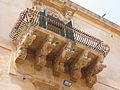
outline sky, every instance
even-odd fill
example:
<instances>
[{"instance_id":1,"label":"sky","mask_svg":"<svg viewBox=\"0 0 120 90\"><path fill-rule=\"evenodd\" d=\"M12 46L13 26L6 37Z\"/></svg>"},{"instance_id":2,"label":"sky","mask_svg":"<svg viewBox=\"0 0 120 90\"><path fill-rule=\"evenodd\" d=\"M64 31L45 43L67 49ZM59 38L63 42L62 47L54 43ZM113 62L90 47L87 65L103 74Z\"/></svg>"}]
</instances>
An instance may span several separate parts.
<instances>
[{"instance_id":1,"label":"sky","mask_svg":"<svg viewBox=\"0 0 120 90\"><path fill-rule=\"evenodd\" d=\"M101 16L105 14L106 13L105 17L103 18L105 18L119 25L120 25L120 0L70 0L78 4L91 11Z\"/></svg>"}]
</instances>

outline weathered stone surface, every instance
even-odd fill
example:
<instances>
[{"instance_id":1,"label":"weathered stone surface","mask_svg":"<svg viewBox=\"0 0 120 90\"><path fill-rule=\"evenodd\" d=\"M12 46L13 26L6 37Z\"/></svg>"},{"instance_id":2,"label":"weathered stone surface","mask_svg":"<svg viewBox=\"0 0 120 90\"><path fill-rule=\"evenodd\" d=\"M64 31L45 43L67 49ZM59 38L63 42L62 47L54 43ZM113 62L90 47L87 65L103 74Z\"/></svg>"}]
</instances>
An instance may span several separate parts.
<instances>
[{"instance_id":1,"label":"weathered stone surface","mask_svg":"<svg viewBox=\"0 0 120 90\"><path fill-rule=\"evenodd\" d=\"M87 10L82 8L77 8L82 12L78 14L78 12L76 13L72 19L74 20L74 25L75 27L85 31L103 40L108 43L111 47L111 51L107 57L104 59L106 59L105 62L106 63L108 67L104 72L97 76L99 77L100 76L98 83L91 89L98 90L113 90L119 89L118 87L120 86L119 81L120 83L120 69L119 67L120 65L119 61L120 55L119 56L120 47L119 41L120 43L120 37L116 34L119 34L119 28L114 24L109 22L104 19L100 20L102 19L98 16L94 14L90 13L91 12ZM11 29L11 28L16 21L16 20L18 17L19 12L28 7L31 7L31 0L16 0L13 2L10 1L12 0L2 0L1 3L0 8L1 6L1 11L0 15L1 21L0 25L1 31L0 38L1 36L0 43L1 47L5 47L4 49L6 50L5 48L10 49L8 46L8 43L5 43L9 41L8 35ZM33 89L31 87L32 85L28 83L27 85L25 81L21 81L21 79L19 83L18 79L13 80L13 77L11 80L10 78L7 72L8 72L9 65L9 57L11 53L8 55L2 50L0 50L0 59L1 57L0 63L1 70L0 78L1 76L0 89L3 90L8 90L12 88L12 89L17 90L25 89L25 90L29 88L29 89ZM64 90L76 89L81 90L92 90L88 88L81 83L78 82L78 85L77 85ZM54 6L55 5L51 4L54 8L57 8L60 10L61 10L61 8L65 9L63 7L59 7L59 9L57 6L59 3L54 7ZM89 18L86 18L86 15L92 16L93 18L93 19ZM36 0L39 2L43 1L47 4L50 5L44 0ZM58 1L61 3L61 0L53 0L54 2ZM99 19L102 23L96 23ZM58 79L59 83L61 84L61 79ZM42 77L46 79L47 77L48 76L44 77ZM45 73L44 76L49 73ZM101 82L101 76L103 80ZM95 19L94 18L98 17L99 18ZM62 0L63 3L65 1L63 0ZM41 77L41 75L38 76ZM62 80L64 79L63 77ZM76 5L75 3L74 5ZM38 6L40 6L39 4ZM8 16L9 14L9 18ZM7 56L8 58L6 58ZM12 58L11 60L13 60ZM73 85L75 85L74 83ZM21 3L22 2L24 3ZM43 12L43 9L42 10ZM7 73L4 73L5 72ZM115 88L116 86L116 89Z\"/></svg>"},{"instance_id":2,"label":"weathered stone surface","mask_svg":"<svg viewBox=\"0 0 120 90\"><path fill-rule=\"evenodd\" d=\"M64 63L68 61L72 56L74 54L74 50L72 48L72 42L68 42L63 48L60 52L56 58L54 62L54 66L53 71L54 71L54 75L58 75L56 76L60 75L61 72L64 72Z\"/></svg>"},{"instance_id":3,"label":"weathered stone surface","mask_svg":"<svg viewBox=\"0 0 120 90\"><path fill-rule=\"evenodd\" d=\"M46 39L41 48L39 48L36 52L36 57L35 68L39 70L40 69L44 66L46 65L46 56L55 48L56 44L56 43L53 42L54 36L52 35L48 35Z\"/></svg>"},{"instance_id":4,"label":"weathered stone surface","mask_svg":"<svg viewBox=\"0 0 120 90\"><path fill-rule=\"evenodd\" d=\"M89 51L88 50L84 50L81 54L76 62L71 63L70 69L70 73L71 79L72 81L76 81L80 78L81 78L82 75L81 70L84 66L85 68L91 60L91 58L88 58L88 55Z\"/></svg>"},{"instance_id":5,"label":"weathered stone surface","mask_svg":"<svg viewBox=\"0 0 120 90\"><path fill-rule=\"evenodd\" d=\"M101 63L103 63L104 56L98 56L97 60L96 61L92 60L89 57L89 51L88 49L84 49L80 55L78 55L78 56L68 67L70 71L70 78L72 81L76 81L80 79L82 75L82 68L88 68L86 69L85 70L85 79L87 83L88 86L91 87L95 84L97 79L96 78L96 74L97 74L102 71L105 66ZM55 39L54 35L50 34L47 34L46 39L41 42L43 43L39 46L38 46L33 55L33 56L35 59L34 64L35 62L34 67L35 69L40 70L45 66L47 62L46 57L47 59L47 55L49 55L56 46L57 45L57 41L53 40ZM53 63L53 74L56 76L60 76L60 74L65 72L65 63L67 63L74 54L75 52L74 47L75 49L75 45L72 41L68 40L67 42L58 53L54 60L52 61ZM18 43L15 59L16 57L16 63L21 63L26 59L28 52L28 50L31 46L33 42L36 38L36 35L34 35L34 31L36 30L31 30L23 36L19 42L19 45Z\"/></svg>"},{"instance_id":6,"label":"weathered stone surface","mask_svg":"<svg viewBox=\"0 0 120 90\"><path fill-rule=\"evenodd\" d=\"M25 61L25 59L27 55L27 50L28 48L32 43L35 39L36 37L37 36L33 34L34 30L32 31L30 31L24 35L22 39L19 43L17 47L16 58L15 56L16 60L16 64L18 62L22 62L24 59Z\"/></svg>"},{"instance_id":7,"label":"weathered stone surface","mask_svg":"<svg viewBox=\"0 0 120 90\"><path fill-rule=\"evenodd\" d=\"M25 59L27 55L27 49L24 48L24 49L17 50L19 51L16 53L16 61L14 62L18 63L21 63L24 59L25 61Z\"/></svg>"},{"instance_id":8,"label":"weathered stone surface","mask_svg":"<svg viewBox=\"0 0 120 90\"><path fill-rule=\"evenodd\" d=\"M99 56L95 62L92 63L94 64L92 64L86 69L85 74L86 72L86 77L85 77L87 85L90 87L92 87L97 81L96 74L97 74L103 70L105 67L106 69L106 65L102 64L103 60L103 57L101 56Z\"/></svg>"}]
</instances>

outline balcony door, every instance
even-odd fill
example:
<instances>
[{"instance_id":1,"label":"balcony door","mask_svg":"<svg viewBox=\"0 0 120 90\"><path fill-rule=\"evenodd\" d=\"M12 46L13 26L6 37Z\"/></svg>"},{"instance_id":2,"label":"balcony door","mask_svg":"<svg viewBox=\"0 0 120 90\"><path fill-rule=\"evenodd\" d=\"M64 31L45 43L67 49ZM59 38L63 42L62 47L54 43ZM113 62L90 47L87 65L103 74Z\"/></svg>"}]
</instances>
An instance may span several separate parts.
<instances>
[{"instance_id":1,"label":"balcony door","mask_svg":"<svg viewBox=\"0 0 120 90\"><path fill-rule=\"evenodd\" d=\"M40 26L47 29L48 30L52 31L67 38L73 40L74 40L74 35L73 31L70 30L60 26L55 23L51 22L52 21L48 21L45 19L40 17L39 20L39 26ZM53 17L54 16L49 15L47 9L45 9L44 12L39 12L39 14L43 14L41 15L45 16L58 23L60 23L67 26L71 28L73 27L73 21L71 20L66 23L66 24L62 21L57 18Z\"/></svg>"}]
</instances>

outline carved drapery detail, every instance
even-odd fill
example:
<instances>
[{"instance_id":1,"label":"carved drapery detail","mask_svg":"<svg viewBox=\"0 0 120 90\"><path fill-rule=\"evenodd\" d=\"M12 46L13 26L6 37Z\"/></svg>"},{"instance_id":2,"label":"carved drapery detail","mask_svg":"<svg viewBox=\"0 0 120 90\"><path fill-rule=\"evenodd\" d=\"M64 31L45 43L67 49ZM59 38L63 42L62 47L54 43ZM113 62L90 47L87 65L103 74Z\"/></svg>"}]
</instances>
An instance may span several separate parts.
<instances>
[{"instance_id":1,"label":"carved drapery detail","mask_svg":"<svg viewBox=\"0 0 120 90\"><path fill-rule=\"evenodd\" d=\"M85 72L86 72L86 77L85 77L87 85L90 87L92 87L97 81L96 74L97 74L103 70L105 67L106 69L106 65L102 64L103 62L103 56L99 56L96 61L97 62L95 62L87 68Z\"/></svg>"},{"instance_id":2,"label":"carved drapery detail","mask_svg":"<svg viewBox=\"0 0 120 90\"><path fill-rule=\"evenodd\" d=\"M72 63L70 67L70 76L72 81L76 81L80 78L81 78L82 75L81 70L84 66L85 68L91 60L91 58L88 58L88 52L89 52L86 48L86 51L85 49L79 57L78 60Z\"/></svg>"},{"instance_id":3,"label":"carved drapery detail","mask_svg":"<svg viewBox=\"0 0 120 90\"><path fill-rule=\"evenodd\" d=\"M20 62L24 60L25 60L25 59L27 55L27 50L31 44L32 44L36 37L37 36L33 34L34 32L34 30L30 30L29 32L25 34L19 43L17 47L17 51L16 55L15 59L16 57L16 62Z\"/></svg>"},{"instance_id":4,"label":"carved drapery detail","mask_svg":"<svg viewBox=\"0 0 120 90\"><path fill-rule=\"evenodd\" d=\"M54 62L54 66L53 70L54 68L53 72L54 70L54 75L59 76L61 72L64 72L64 63L68 61L72 56L74 53L74 51L72 47L73 46L72 42L69 41L64 47L61 51L60 53Z\"/></svg>"},{"instance_id":5,"label":"carved drapery detail","mask_svg":"<svg viewBox=\"0 0 120 90\"><path fill-rule=\"evenodd\" d=\"M53 42L54 36L52 35L48 35L45 41L42 46L42 48L39 48L36 52L36 57L35 68L39 70L40 69L44 66L46 65L46 56L53 50L56 45L56 41L54 44Z\"/></svg>"}]
</instances>

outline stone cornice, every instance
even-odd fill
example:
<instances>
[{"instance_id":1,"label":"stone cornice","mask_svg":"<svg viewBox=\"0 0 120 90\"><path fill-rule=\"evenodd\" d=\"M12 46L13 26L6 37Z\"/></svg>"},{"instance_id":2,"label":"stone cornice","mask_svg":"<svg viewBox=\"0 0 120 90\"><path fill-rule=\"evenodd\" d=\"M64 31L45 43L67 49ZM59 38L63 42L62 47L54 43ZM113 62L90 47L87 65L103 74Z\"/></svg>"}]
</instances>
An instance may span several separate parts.
<instances>
[{"instance_id":1,"label":"stone cornice","mask_svg":"<svg viewBox=\"0 0 120 90\"><path fill-rule=\"evenodd\" d=\"M48 6L50 6L58 10L63 13L69 11L67 10L72 11L72 15L74 15L74 13L75 13L93 22L96 24L97 24L108 30L113 32L119 35L120 35L120 26L104 18L103 18L100 16L91 11L88 10L77 4L72 2L73 1L65 0L34 0L33 2L33 6L37 4L43 3Z\"/></svg>"}]
</instances>

